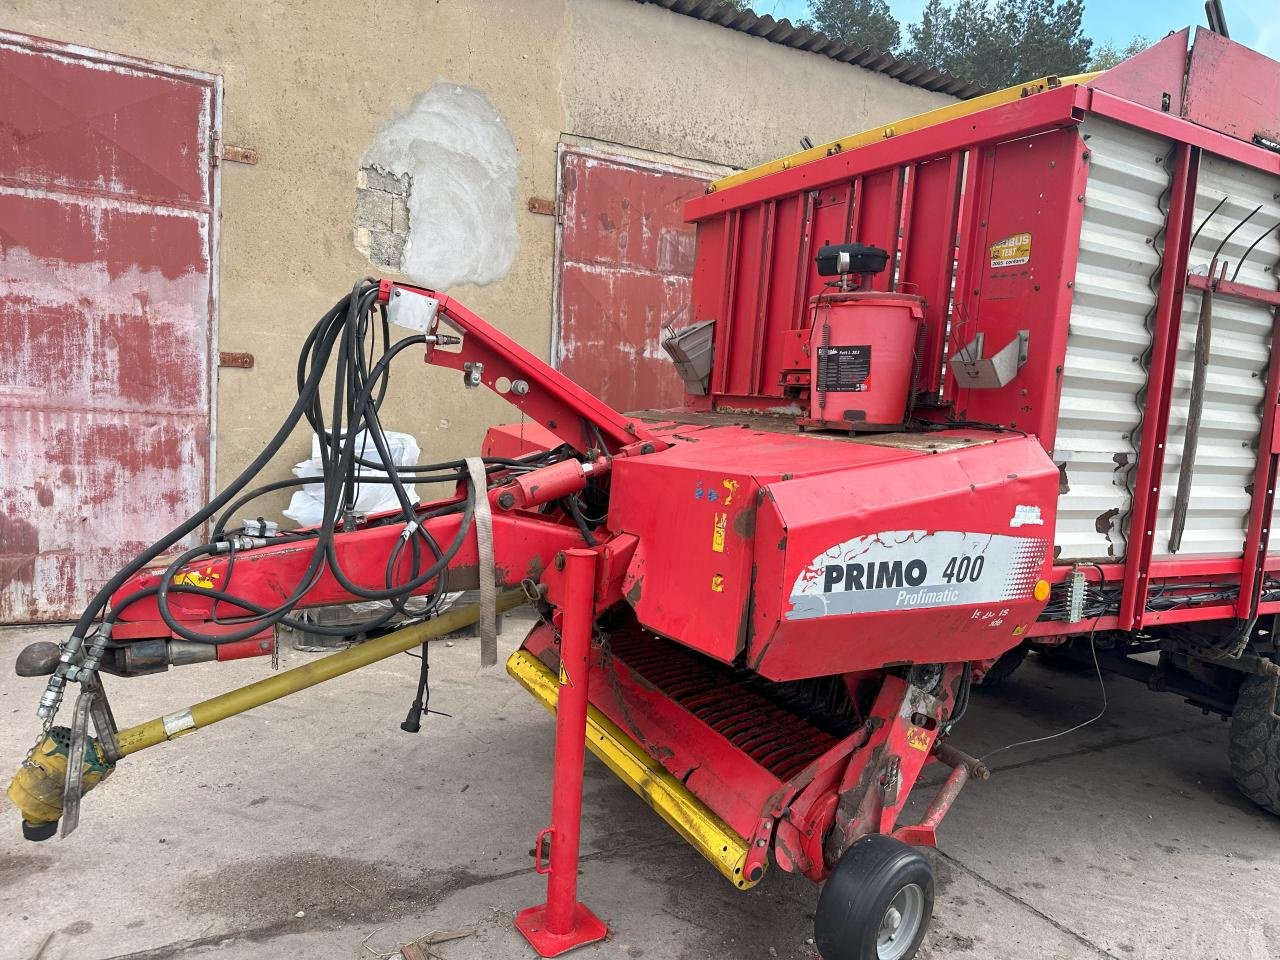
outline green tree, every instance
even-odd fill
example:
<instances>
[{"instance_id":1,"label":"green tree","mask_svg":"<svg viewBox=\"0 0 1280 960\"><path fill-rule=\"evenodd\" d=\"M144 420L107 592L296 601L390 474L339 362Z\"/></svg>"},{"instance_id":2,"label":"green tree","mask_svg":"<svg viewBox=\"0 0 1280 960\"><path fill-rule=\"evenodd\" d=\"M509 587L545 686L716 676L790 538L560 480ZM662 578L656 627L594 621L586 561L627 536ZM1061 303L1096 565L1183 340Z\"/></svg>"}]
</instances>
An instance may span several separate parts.
<instances>
[{"instance_id":1,"label":"green tree","mask_svg":"<svg viewBox=\"0 0 1280 960\"><path fill-rule=\"evenodd\" d=\"M904 56L922 64L973 80L987 88L996 89L1050 74L1065 75L1081 72L1089 62L1092 43L1082 32L1083 0L957 0L950 4L940 0L929 0L922 12L921 21L908 27L910 44Z\"/></svg>"},{"instance_id":2,"label":"green tree","mask_svg":"<svg viewBox=\"0 0 1280 960\"><path fill-rule=\"evenodd\" d=\"M1136 36L1124 48L1118 48L1109 41L1099 45L1094 49L1092 58L1088 65L1088 71L1098 71L1108 69L1146 49L1151 45L1151 41L1144 37Z\"/></svg>"},{"instance_id":3,"label":"green tree","mask_svg":"<svg viewBox=\"0 0 1280 960\"><path fill-rule=\"evenodd\" d=\"M855 46L869 47L886 52L895 51L901 40L900 22L891 14L886 0L810 0L809 7L812 18L802 24L833 38Z\"/></svg>"}]
</instances>

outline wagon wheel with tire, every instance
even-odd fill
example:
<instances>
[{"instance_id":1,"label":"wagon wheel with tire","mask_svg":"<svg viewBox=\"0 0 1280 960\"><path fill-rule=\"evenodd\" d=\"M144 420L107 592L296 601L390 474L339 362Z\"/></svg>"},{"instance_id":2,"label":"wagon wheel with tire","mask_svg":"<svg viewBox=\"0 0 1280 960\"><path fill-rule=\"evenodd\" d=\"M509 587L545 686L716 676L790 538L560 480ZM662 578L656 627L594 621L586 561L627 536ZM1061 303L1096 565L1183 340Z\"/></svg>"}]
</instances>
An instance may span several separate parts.
<instances>
[{"instance_id":1,"label":"wagon wheel with tire","mask_svg":"<svg viewBox=\"0 0 1280 960\"><path fill-rule=\"evenodd\" d=\"M1239 690L1231 721L1229 740L1229 760L1233 779L1242 793L1256 804L1273 814L1280 815L1280 719L1277 715L1277 692L1280 688L1280 678L1255 675L1246 678Z\"/></svg>"},{"instance_id":2,"label":"wagon wheel with tire","mask_svg":"<svg viewBox=\"0 0 1280 960\"><path fill-rule=\"evenodd\" d=\"M934 900L934 877L930 862L916 849L892 837L874 833L856 840L837 862L821 891L815 918L815 944L824 960L909 960L914 957L931 919Z\"/></svg>"},{"instance_id":3,"label":"wagon wheel with tire","mask_svg":"<svg viewBox=\"0 0 1280 960\"><path fill-rule=\"evenodd\" d=\"M1015 672L1025 659L1029 648L1024 644L1020 644L1006 652L996 659L986 671L978 682L979 686L988 689L994 688L1002 684Z\"/></svg>"}]
</instances>

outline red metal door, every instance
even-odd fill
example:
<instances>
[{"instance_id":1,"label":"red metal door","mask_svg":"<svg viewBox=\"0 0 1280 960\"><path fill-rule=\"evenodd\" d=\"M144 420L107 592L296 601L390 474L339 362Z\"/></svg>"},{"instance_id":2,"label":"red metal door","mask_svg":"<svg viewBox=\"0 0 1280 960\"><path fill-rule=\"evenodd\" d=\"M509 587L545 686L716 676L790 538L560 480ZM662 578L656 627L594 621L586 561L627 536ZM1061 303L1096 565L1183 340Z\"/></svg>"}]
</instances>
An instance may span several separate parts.
<instances>
[{"instance_id":1,"label":"red metal door","mask_svg":"<svg viewBox=\"0 0 1280 960\"><path fill-rule=\"evenodd\" d=\"M559 292L553 360L562 372L618 410L623 411L681 406L684 386L661 345L664 328L691 324L691 282L696 232L682 217L685 200L703 193L710 176L659 164L568 147L561 152L560 184L562 220L559 253Z\"/></svg>"},{"instance_id":2,"label":"red metal door","mask_svg":"<svg viewBox=\"0 0 1280 960\"><path fill-rule=\"evenodd\" d=\"M196 510L207 499L210 466L211 394L210 346L213 316L216 179L213 151L220 97L218 78L14 34L0 33L0 623L70 619L121 564Z\"/></svg>"}]
</instances>

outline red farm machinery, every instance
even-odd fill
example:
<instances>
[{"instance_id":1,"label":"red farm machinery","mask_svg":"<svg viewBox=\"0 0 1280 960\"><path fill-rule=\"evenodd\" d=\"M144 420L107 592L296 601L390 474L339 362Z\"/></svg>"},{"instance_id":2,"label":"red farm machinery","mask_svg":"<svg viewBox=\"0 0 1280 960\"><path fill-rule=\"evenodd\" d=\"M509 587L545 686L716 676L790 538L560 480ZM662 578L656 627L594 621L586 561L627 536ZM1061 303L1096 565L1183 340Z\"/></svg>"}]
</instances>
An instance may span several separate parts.
<instances>
[{"instance_id":1,"label":"red farm machinery","mask_svg":"<svg viewBox=\"0 0 1280 960\"><path fill-rule=\"evenodd\" d=\"M548 901L517 916L517 925L543 957L605 937L607 928L576 897L583 752L589 747L738 889L759 883L770 861L822 883L815 940L825 960L912 957L933 911L932 869L921 853L966 781L988 771L954 743L974 683L1008 671L1030 647L1130 675L1232 719L1231 765L1242 792L1280 815L1280 721L1276 708L1280 556L1269 551L1280 435L1280 353L1271 350L1280 302L1280 65L1212 31L1181 31L1102 74L1044 79L821 146L717 182L686 209L698 232L691 324L666 341L688 388L684 409L618 414L447 296L392 281L361 281L309 333L298 367L298 402L259 456L226 491L106 584L64 644L27 647L18 672L47 678L40 737L8 790L33 840L75 828L83 794L128 755L393 654L423 647L424 672L405 729L416 730L425 702L427 641L479 620L482 659L494 662L494 614L528 602L541 617L506 669L557 717L552 824L534 846ZM400 468L386 476L402 508L367 517L352 509L359 467L391 463L377 415L393 357L407 350L507 399L529 422L490 430L481 458ZM272 652L275 627L297 625L303 608L384 600L386 613L360 624L303 627L364 638L345 650L134 727L116 726L101 679ZM235 519L265 490L249 483L303 420L323 440L325 515L319 526L289 531ZM931 763L948 774L918 823L899 822L910 792ZM443 484L441 499L413 504L406 482ZM69 726L52 725L69 683L79 688ZM443 609L446 593L478 588L480 604Z\"/></svg>"}]
</instances>

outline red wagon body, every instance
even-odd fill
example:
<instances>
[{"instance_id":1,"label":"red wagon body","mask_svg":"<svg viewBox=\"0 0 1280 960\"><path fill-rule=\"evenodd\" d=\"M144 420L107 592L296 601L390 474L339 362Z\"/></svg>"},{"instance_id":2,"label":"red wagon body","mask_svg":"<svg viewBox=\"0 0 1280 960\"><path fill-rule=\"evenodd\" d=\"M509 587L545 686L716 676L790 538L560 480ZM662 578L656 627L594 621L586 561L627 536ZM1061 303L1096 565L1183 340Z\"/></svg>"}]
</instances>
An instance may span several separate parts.
<instances>
[{"instance_id":1,"label":"red wagon body","mask_svg":"<svg viewBox=\"0 0 1280 960\"><path fill-rule=\"evenodd\" d=\"M825 243L862 242L890 250L891 269L872 278L871 289L919 294L926 307L915 415L923 420L994 424L1036 437L1060 471L1052 580L1066 581L1074 564L1089 564L1089 578L1121 590L1117 611L1084 622L1043 621L1030 630L1042 634L1248 617L1280 611L1280 600L1261 597L1267 575L1280 561L1266 550L1273 511L1274 410L1280 377L1269 376L1280 243L1280 158L1275 151L1276 96L1242 103L1235 89L1277 90L1280 65L1201 29L1188 62L1186 30L1101 75L1031 85L987 109L944 111L820 148L725 180L687 207L699 230L693 317L716 320L715 361L708 396L687 398L688 409L794 415L809 403L809 299L824 288L812 255ZM1024 335L1025 359L1007 385L974 388L950 360L980 337L989 356ZM1218 302L1205 393L1192 397L1197 319L1206 285ZM1235 595L1204 603L1150 603L1197 582L1239 585ZM1178 508L1179 466L1188 451L1195 460ZM1202 425L1196 449L1186 450L1187 423L1198 416ZM1180 512L1185 532L1171 546L1171 531Z\"/></svg>"}]
</instances>

